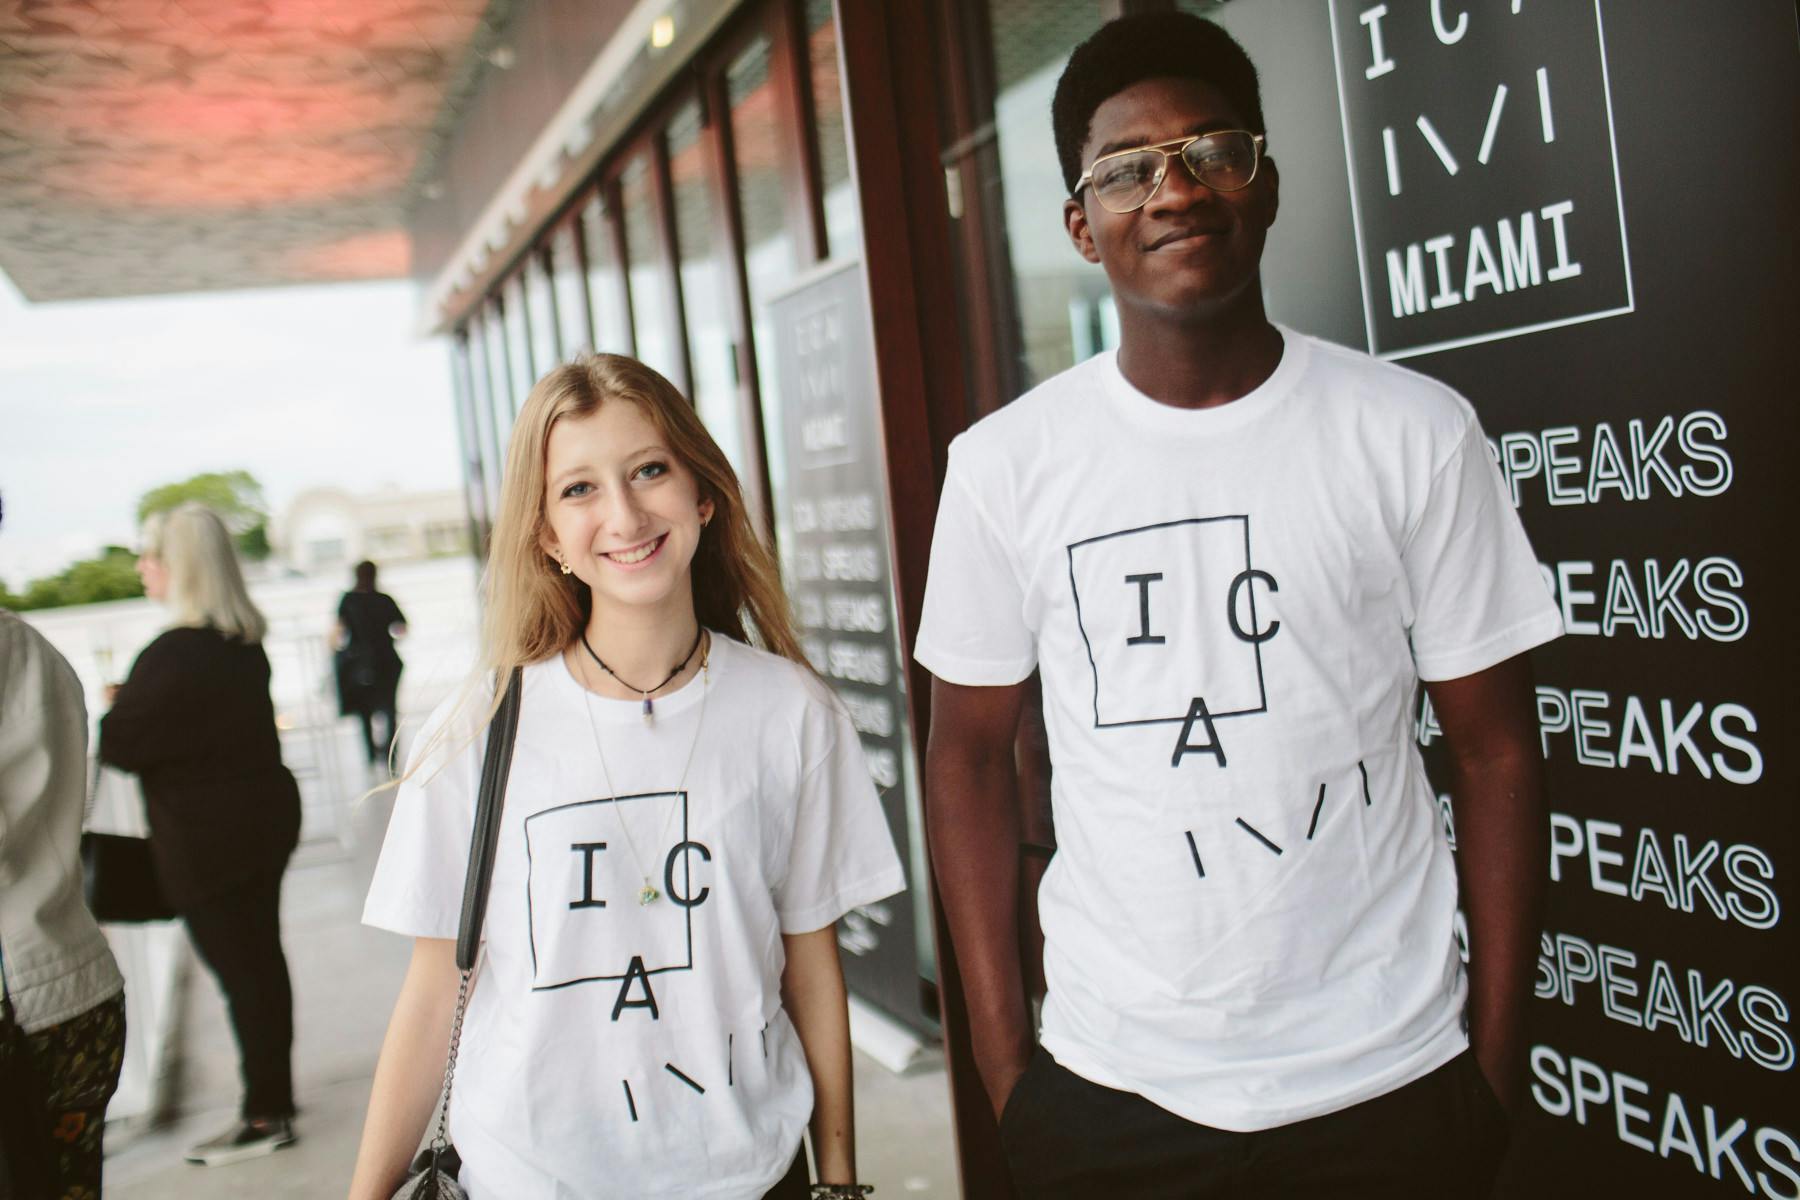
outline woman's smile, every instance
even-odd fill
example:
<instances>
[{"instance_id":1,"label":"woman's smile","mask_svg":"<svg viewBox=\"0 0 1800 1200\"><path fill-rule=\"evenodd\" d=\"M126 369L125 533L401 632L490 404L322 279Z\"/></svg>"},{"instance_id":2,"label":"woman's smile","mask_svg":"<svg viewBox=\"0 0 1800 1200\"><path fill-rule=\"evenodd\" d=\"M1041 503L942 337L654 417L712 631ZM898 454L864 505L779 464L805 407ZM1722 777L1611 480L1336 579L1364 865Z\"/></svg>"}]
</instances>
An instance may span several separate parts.
<instances>
[{"instance_id":1,"label":"woman's smile","mask_svg":"<svg viewBox=\"0 0 1800 1200\"><path fill-rule=\"evenodd\" d=\"M664 533L655 538L624 550L608 552L601 552L600 556L621 567L628 568L637 568L657 555L667 540L668 534Z\"/></svg>"}]
</instances>

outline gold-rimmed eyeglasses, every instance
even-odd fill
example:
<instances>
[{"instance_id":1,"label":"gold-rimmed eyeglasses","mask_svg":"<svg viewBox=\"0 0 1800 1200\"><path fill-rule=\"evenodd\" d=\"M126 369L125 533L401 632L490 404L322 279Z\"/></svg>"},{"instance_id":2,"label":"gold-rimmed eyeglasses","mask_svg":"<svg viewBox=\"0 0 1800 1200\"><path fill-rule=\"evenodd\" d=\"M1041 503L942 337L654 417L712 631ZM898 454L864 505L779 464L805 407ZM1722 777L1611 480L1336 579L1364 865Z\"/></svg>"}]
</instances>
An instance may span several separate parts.
<instances>
[{"instance_id":1,"label":"gold-rimmed eyeglasses","mask_svg":"<svg viewBox=\"0 0 1800 1200\"><path fill-rule=\"evenodd\" d=\"M1256 176L1266 136L1243 130L1223 130L1189 136L1154 145L1123 150L1099 157L1079 180L1071 194L1077 196L1083 186L1091 186L1096 200L1111 213L1125 214L1143 207L1155 196L1166 176L1169 158L1179 156L1195 180L1216 191L1237 191L1249 185Z\"/></svg>"}]
</instances>

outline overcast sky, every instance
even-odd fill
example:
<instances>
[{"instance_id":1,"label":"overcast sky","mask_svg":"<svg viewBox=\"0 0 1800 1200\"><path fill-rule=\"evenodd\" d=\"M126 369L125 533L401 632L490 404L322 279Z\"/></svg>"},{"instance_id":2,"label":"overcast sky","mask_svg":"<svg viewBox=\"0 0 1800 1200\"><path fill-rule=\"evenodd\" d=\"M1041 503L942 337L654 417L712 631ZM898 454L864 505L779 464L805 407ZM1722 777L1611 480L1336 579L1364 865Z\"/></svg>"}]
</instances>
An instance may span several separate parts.
<instances>
[{"instance_id":1,"label":"overcast sky","mask_svg":"<svg viewBox=\"0 0 1800 1200\"><path fill-rule=\"evenodd\" d=\"M109 543L132 544L136 501L147 489L205 471L245 468L260 480L276 513L301 490L324 485L363 491L386 485L417 491L460 486L448 351L443 340L418 335L414 287L405 282L343 284L138 299L30 305L0 272L0 490L6 513L0 532L0 577L15 589Z\"/></svg>"}]
</instances>

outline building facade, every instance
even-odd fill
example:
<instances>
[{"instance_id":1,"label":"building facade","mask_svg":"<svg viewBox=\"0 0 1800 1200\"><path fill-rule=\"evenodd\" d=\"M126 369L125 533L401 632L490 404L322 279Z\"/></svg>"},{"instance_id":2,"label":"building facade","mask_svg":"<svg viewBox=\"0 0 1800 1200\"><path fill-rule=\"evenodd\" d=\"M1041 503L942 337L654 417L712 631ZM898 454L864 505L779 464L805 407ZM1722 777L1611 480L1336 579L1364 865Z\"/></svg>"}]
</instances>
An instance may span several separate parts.
<instances>
[{"instance_id":1,"label":"building facade","mask_svg":"<svg viewBox=\"0 0 1800 1200\"><path fill-rule=\"evenodd\" d=\"M1532 1014L1531 1103L1517 1131L1503 1194L1800 1194L1800 1129L1792 1120L1796 944L1780 912L1796 862L1792 758L1777 749L1795 706L1772 663L1793 660L1794 638L1772 606L1792 572L1764 517L1793 486L1773 461L1794 436L1792 405L1771 403L1797 283L1792 254L1776 254L1800 200L1792 163L1797 85L1793 7L1773 0L1735 6L1730 20L1669 0L1632 4L1297 0L1170 4L1121 0L759 0L577 6L520 1L498 33L503 51L466 110L411 230L428 325L444 334L455 360L467 517L480 536L491 527L509 427L534 378L587 348L638 355L685 391L737 469L758 519L774 538L814 657L855 713L914 883L910 895L845 924L851 984L901 1022L944 1030L967 1195L1006 1195L986 1101L970 1067L954 959L929 899L919 768L929 681L909 660L947 443L972 421L1117 339L1105 277L1068 248L1048 99L1070 49L1107 18L1132 9L1183 7L1221 21L1258 62L1283 208L1264 261L1266 299L1275 320L1441 377L1474 401L1572 634L1538 658L1538 707L1552 789L1551 899ZM1026 878L1036 878L1055 846L1043 778L1022 772ZM1418 736L1440 780L1441 736L1422 702Z\"/></svg>"},{"instance_id":2,"label":"building facade","mask_svg":"<svg viewBox=\"0 0 1800 1200\"><path fill-rule=\"evenodd\" d=\"M335 488L313 488L296 495L276 517L271 540L274 553L288 569L306 574L348 571L356 563L367 558L381 565L469 554L474 546L464 497L455 491L409 492L392 489L356 494Z\"/></svg>"}]
</instances>

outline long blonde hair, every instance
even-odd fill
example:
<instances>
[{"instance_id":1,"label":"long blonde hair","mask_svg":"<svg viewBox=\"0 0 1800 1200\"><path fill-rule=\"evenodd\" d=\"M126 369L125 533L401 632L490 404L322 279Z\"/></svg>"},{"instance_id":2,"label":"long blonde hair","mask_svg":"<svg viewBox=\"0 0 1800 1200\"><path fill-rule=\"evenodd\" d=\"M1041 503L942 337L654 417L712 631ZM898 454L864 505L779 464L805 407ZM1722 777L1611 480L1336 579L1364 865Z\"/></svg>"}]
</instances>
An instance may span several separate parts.
<instances>
[{"instance_id":1,"label":"long blonde hair","mask_svg":"<svg viewBox=\"0 0 1800 1200\"><path fill-rule=\"evenodd\" d=\"M218 515L200 503L189 500L171 510L149 516L142 527L144 553L160 561L167 572L167 588L163 603L170 610L175 627L213 628L224 635L248 643L261 643L267 630L266 620L249 597L229 532Z\"/></svg>"},{"instance_id":2,"label":"long blonde hair","mask_svg":"<svg viewBox=\"0 0 1800 1200\"><path fill-rule=\"evenodd\" d=\"M510 440L484 584L486 605L482 642L482 668L491 674L538 662L565 650L585 626L591 601L586 587L575 575L564 575L543 548L547 446L558 421L589 417L610 401L634 403L677 458L695 474L701 498L713 501L714 517L704 528L692 562L691 579L696 617L704 626L806 665L773 554L752 525L735 471L690 404L664 376L633 358L612 354L590 354L553 369L536 383L518 414Z\"/></svg>"}]
</instances>

